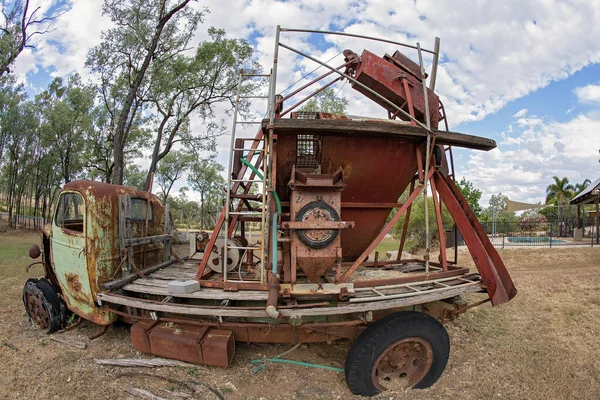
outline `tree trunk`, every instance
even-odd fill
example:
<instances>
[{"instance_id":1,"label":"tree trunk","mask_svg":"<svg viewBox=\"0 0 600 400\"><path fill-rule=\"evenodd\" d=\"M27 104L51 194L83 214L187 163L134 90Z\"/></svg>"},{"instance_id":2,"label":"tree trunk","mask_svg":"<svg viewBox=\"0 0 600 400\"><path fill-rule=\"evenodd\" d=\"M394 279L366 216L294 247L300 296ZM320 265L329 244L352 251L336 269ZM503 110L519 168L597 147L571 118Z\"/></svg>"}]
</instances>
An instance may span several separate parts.
<instances>
[{"instance_id":1,"label":"tree trunk","mask_svg":"<svg viewBox=\"0 0 600 400\"><path fill-rule=\"evenodd\" d=\"M174 15L188 4L190 0L184 0L165 15L161 17L156 27L156 30L141 67L130 87L129 91L118 119L117 125L114 132L114 157L113 184L122 185L124 176L124 150L127 134L125 130L126 126L133 102L141 85L146 73L154 56L160 37L165 26ZM163 7L167 3L163 1Z\"/></svg>"}]
</instances>

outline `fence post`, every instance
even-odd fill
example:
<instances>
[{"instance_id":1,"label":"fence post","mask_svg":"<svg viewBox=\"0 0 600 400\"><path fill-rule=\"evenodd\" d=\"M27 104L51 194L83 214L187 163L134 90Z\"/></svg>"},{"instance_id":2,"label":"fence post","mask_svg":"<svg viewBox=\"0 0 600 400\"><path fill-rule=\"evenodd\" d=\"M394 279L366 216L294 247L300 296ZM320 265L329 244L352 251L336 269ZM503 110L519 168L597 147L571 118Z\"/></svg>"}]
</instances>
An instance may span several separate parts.
<instances>
[{"instance_id":1,"label":"fence post","mask_svg":"<svg viewBox=\"0 0 600 400\"><path fill-rule=\"evenodd\" d=\"M549 247L552 248L552 244L553 224L551 220L550 225L550 230L549 234L550 232L549 243Z\"/></svg>"}]
</instances>

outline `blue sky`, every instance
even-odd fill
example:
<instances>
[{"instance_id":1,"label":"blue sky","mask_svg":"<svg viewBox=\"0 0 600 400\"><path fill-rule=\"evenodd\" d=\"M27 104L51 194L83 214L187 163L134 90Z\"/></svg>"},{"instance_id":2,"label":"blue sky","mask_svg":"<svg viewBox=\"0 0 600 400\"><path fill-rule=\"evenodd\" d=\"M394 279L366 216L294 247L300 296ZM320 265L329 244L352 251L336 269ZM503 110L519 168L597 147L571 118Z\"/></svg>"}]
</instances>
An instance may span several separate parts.
<instances>
[{"instance_id":1,"label":"blue sky","mask_svg":"<svg viewBox=\"0 0 600 400\"><path fill-rule=\"evenodd\" d=\"M452 130L493 138L498 144L498 149L485 153L463 150L455 152L458 177L464 176L483 191L482 205L486 205L490 195L501 192L518 201L536 202L544 200L546 187L555 175L568 177L572 183L599 178L600 120L600 42L600 2L544 0L521 1L397 0L292 0L284 2L272 0L229 0L224 8L222 0L200 0L193 6L209 8L210 12L194 38L196 43L206 38L206 30L210 25L225 29L229 36L246 38L254 45L256 59L267 70L271 67L275 26L325 30L339 30L411 43L418 41L425 47L432 48L435 35L441 38L442 59L436 89L445 105ZM38 38L35 50L26 50L17 61L14 70L32 94L44 88L54 76L65 76L77 72L90 79L94 79L83 66L88 48L100 42L100 33L112 24L101 15L101 0L39 1L43 11L59 8L66 10L52 33ZM348 47L359 54L365 48L377 54L395 51L391 46L349 38L285 34L281 40L324 61ZM282 51L279 72L278 88L283 89L316 66L310 62L300 60ZM335 88L350 101L349 114L385 116L376 106L346 85ZM226 163L228 138L223 137L219 144L221 162ZM256 114L264 114L264 108L257 104ZM339 55L331 64L340 64ZM414 59L417 53L405 52Z\"/></svg>"}]
</instances>

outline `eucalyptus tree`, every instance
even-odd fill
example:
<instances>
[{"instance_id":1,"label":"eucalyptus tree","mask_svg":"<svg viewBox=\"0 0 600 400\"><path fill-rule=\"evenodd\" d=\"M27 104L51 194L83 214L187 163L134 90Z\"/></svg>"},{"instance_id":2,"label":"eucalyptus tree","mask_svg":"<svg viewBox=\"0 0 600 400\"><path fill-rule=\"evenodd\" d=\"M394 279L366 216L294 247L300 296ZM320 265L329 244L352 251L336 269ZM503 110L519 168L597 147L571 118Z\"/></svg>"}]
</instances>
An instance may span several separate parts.
<instances>
[{"instance_id":1,"label":"eucalyptus tree","mask_svg":"<svg viewBox=\"0 0 600 400\"><path fill-rule=\"evenodd\" d=\"M211 27L208 32L210 39L199 44L193 57L179 54L159 65L155 65L152 74L152 85L148 93L148 100L157 113L157 129L145 189L150 188L150 180L160 160L164 158L178 141L197 152L204 150L215 151L215 137L221 134L224 128L215 119L215 108L218 103L229 109L233 108L241 69L247 72L259 72L260 66L251 60L253 49L245 40L225 38L225 32ZM199 122L205 126L202 133L192 131L190 121L191 116L197 117ZM244 94L251 91L257 86L248 80L241 88ZM238 106L244 111L248 108L248 101L242 100Z\"/></svg>"},{"instance_id":2,"label":"eucalyptus tree","mask_svg":"<svg viewBox=\"0 0 600 400\"><path fill-rule=\"evenodd\" d=\"M163 203L165 203L175 182L180 179L191 164L194 156L190 153L183 150L176 150L169 153L162 161L159 165L156 172L156 180L161 190L161 195Z\"/></svg>"},{"instance_id":3,"label":"eucalyptus tree","mask_svg":"<svg viewBox=\"0 0 600 400\"><path fill-rule=\"evenodd\" d=\"M213 156L206 159L202 159L194 163L191 167L187 180L192 189L200 193L200 228L204 230L206 219L206 206L214 197L223 198L221 188L225 187L225 181L221 174L224 170L223 166L215 161Z\"/></svg>"},{"instance_id":4,"label":"eucalyptus tree","mask_svg":"<svg viewBox=\"0 0 600 400\"><path fill-rule=\"evenodd\" d=\"M122 184L124 171L124 151L128 138L132 121L143 106L144 94L151 85L147 75L148 70L185 51L206 10L198 10L188 6L191 0L104 0L103 13L111 18L115 26L102 33L102 43L91 49L86 60L86 65L99 74L103 86L120 88L125 94L116 108L115 118L116 122L113 133L113 156L114 162L113 183Z\"/></svg>"},{"instance_id":5,"label":"eucalyptus tree","mask_svg":"<svg viewBox=\"0 0 600 400\"><path fill-rule=\"evenodd\" d=\"M75 74L68 79L66 86L61 78L55 78L47 90L37 96L37 100L42 109L43 120L40 130L45 139L45 145L49 147L59 163L62 178L64 183L68 183L76 176L81 173L84 165L82 154L84 147L84 141L87 133L91 127L91 112L94 104L95 90L94 86L82 84L79 74Z\"/></svg>"},{"instance_id":6,"label":"eucalyptus tree","mask_svg":"<svg viewBox=\"0 0 600 400\"><path fill-rule=\"evenodd\" d=\"M334 89L330 87L318 93L305 104L299 111L314 112L324 112L336 114L343 114L346 112L346 108L348 104L348 100L342 97L337 97Z\"/></svg>"},{"instance_id":7,"label":"eucalyptus tree","mask_svg":"<svg viewBox=\"0 0 600 400\"><path fill-rule=\"evenodd\" d=\"M22 51L26 48L33 48L31 41L34 36L44 34L51 31L51 25L53 21L60 16L60 13L52 15L42 15L40 6L31 9L29 0L22 1L20 0L9 1L3 0L1 6L3 17L2 25L0 25L0 76L10 73L10 67Z\"/></svg>"}]
</instances>

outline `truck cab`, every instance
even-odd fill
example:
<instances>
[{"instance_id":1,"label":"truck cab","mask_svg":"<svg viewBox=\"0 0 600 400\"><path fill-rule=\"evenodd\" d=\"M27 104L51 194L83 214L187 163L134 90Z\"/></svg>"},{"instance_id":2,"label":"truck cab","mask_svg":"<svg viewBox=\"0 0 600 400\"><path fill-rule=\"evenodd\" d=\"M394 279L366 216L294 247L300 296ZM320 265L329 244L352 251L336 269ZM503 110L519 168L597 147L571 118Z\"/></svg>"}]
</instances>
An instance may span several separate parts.
<instances>
[{"instance_id":1,"label":"truck cab","mask_svg":"<svg viewBox=\"0 0 600 400\"><path fill-rule=\"evenodd\" d=\"M87 180L78 180L66 184L59 195L51 223L44 227L42 235L43 250L34 245L30 251L30 257L43 255L40 262L44 268L44 277L28 280L24 289L23 298L28 314L40 327L53 331L65 326L66 309L83 318L100 325L110 325L118 316L100 307L97 297L103 283L119 277L127 272L126 264L142 267L155 264L165 258L163 243L153 243L138 247L126 263L128 249L121 249L119 238L119 225L126 224L132 238L164 234L165 209L157 197L150 193L122 186ZM119 219L119 206L131 208L128 212L129 218Z\"/></svg>"}]
</instances>

